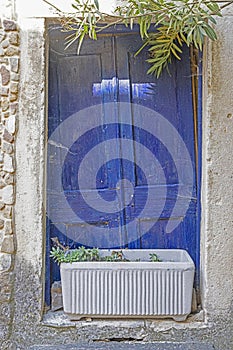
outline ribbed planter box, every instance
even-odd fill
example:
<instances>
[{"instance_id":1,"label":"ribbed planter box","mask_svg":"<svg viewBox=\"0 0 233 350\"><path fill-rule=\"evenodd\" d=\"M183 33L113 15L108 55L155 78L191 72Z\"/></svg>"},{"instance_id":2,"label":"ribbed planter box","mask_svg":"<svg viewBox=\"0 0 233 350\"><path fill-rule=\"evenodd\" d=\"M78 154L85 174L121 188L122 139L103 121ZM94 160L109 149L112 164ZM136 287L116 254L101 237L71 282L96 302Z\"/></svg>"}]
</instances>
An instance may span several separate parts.
<instances>
[{"instance_id":1,"label":"ribbed planter box","mask_svg":"<svg viewBox=\"0 0 233 350\"><path fill-rule=\"evenodd\" d=\"M192 294L194 274L194 263L186 251L182 250L123 250L125 257L132 262L87 262L61 263L61 275L64 312L73 320L77 320L84 317L109 318L123 317L136 318L172 317L175 321L184 321L191 311ZM163 262L149 262L149 253L156 253ZM102 250L101 255L110 255L112 251L106 250Z\"/></svg>"}]
</instances>

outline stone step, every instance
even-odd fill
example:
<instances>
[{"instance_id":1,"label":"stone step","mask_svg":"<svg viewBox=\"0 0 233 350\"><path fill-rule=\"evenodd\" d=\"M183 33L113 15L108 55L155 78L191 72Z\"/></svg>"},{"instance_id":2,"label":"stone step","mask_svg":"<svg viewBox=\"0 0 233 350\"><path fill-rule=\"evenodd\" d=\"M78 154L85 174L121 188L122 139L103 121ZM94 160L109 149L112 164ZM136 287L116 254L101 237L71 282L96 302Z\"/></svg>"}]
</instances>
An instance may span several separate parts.
<instances>
[{"instance_id":1,"label":"stone step","mask_svg":"<svg viewBox=\"0 0 233 350\"><path fill-rule=\"evenodd\" d=\"M193 342L195 343L183 343L179 342L179 343L168 342L144 343L116 342L110 341L112 342L104 342L84 343L65 345L36 345L32 346L27 350L97 350L95 349L102 350L145 350L213 350L215 349L213 345L205 343Z\"/></svg>"}]
</instances>

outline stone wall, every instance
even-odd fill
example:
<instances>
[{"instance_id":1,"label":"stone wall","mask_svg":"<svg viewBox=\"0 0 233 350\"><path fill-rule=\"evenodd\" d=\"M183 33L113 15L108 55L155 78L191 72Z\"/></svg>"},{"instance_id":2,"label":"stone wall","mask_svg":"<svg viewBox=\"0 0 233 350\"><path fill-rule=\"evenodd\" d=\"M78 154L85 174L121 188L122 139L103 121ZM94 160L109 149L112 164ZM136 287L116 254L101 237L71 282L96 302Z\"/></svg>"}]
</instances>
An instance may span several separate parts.
<instances>
[{"instance_id":1,"label":"stone wall","mask_svg":"<svg viewBox=\"0 0 233 350\"><path fill-rule=\"evenodd\" d=\"M14 228L15 174L15 143L16 121L18 106L19 70L19 34L17 24L13 21L0 19L0 95L1 100L0 111L0 144L1 148L0 153L0 339L4 341L9 335L9 329L13 315L13 308L12 301L14 277L14 272L13 272L16 248L16 242Z\"/></svg>"}]
</instances>

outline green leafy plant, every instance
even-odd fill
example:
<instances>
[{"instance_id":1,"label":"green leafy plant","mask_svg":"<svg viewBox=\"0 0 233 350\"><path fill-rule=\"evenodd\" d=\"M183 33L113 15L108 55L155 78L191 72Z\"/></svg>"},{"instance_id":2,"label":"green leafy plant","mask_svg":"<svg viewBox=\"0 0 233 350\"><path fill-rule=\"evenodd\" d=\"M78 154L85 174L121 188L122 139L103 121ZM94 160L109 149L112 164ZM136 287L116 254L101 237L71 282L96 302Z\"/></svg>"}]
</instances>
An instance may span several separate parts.
<instances>
[{"instance_id":1,"label":"green leafy plant","mask_svg":"<svg viewBox=\"0 0 233 350\"><path fill-rule=\"evenodd\" d=\"M120 261L129 261L129 260L125 258L122 250L120 251L112 251L110 256L104 256L102 259L102 261L119 262Z\"/></svg>"},{"instance_id":2,"label":"green leafy plant","mask_svg":"<svg viewBox=\"0 0 233 350\"><path fill-rule=\"evenodd\" d=\"M86 248L82 246L76 249L69 250L68 251L66 247L62 248L63 246L59 243L57 247L52 247L50 253L50 257L52 257L56 263L60 264L61 263L85 262L101 261L108 262L126 262L130 260L126 259L122 250L112 251L110 255L105 256L101 256L98 248ZM150 262L157 262L161 261L155 253L150 254Z\"/></svg>"},{"instance_id":3,"label":"green leafy plant","mask_svg":"<svg viewBox=\"0 0 233 350\"><path fill-rule=\"evenodd\" d=\"M152 73L159 77L164 68L166 68L171 61L173 56L180 61L182 50L183 45L192 45L197 49L202 50L205 36L212 40L217 40L217 35L211 25L216 23L214 16L221 16L221 9L217 2L211 1L195 1L185 0L177 1L151 0L141 1L129 0L127 6L118 9L119 12L127 18L131 17L134 19L139 16L138 21L140 28L140 34L144 42L143 46L138 50L137 55L147 45L150 56L147 60L151 65L147 73ZM152 27L152 31L148 31Z\"/></svg>"},{"instance_id":4,"label":"green leafy plant","mask_svg":"<svg viewBox=\"0 0 233 350\"><path fill-rule=\"evenodd\" d=\"M82 246L77 249L69 250L64 250L59 247L52 247L51 252L50 250L50 255L54 260L56 262L59 264L63 262L68 263L76 262L95 261L100 261L101 259L99 254L99 250L97 248L89 249L86 248Z\"/></svg>"},{"instance_id":5,"label":"green leafy plant","mask_svg":"<svg viewBox=\"0 0 233 350\"><path fill-rule=\"evenodd\" d=\"M159 258L156 253L151 253L150 256L150 261L153 262L160 262L163 260L159 259Z\"/></svg>"},{"instance_id":6,"label":"green leafy plant","mask_svg":"<svg viewBox=\"0 0 233 350\"><path fill-rule=\"evenodd\" d=\"M115 11L111 14L105 13L99 9L99 0L74 0L73 7L75 12L71 14L64 13L56 7L46 0L43 0L55 8L61 19L63 30L69 33L66 39L66 46L68 47L77 41L78 43L77 52L79 53L83 41L85 36L89 36L92 40L97 40L99 33L107 28L119 24L124 24L132 29L136 23L139 25L141 37L143 41L142 45L136 54L139 54L142 49L147 47L149 54L147 61L151 64L147 74L155 74L158 78L164 69L171 63L172 58L181 59L182 51L184 45L189 46L193 45L197 50L202 50L205 38L212 40L216 40L217 36L213 26L216 23L215 16L222 16L222 9L231 4L233 1L184 0L131 0L123 1L121 5L116 7Z\"/></svg>"}]
</instances>

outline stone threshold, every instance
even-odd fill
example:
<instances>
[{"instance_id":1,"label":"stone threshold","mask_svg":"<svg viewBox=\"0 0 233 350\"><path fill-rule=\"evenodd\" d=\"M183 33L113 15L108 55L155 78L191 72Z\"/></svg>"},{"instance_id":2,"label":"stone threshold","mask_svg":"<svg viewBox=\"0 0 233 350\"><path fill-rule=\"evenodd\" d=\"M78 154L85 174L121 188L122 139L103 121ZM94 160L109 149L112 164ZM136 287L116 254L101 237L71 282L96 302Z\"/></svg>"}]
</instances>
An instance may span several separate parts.
<instances>
[{"instance_id":1,"label":"stone threshold","mask_svg":"<svg viewBox=\"0 0 233 350\"><path fill-rule=\"evenodd\" d=\"M115 342L97 342L99 343L93 342L95 343L86 343L72 344L47 346L43 345L36 345L29 348L28 350L85 350L89 349L92 350L96 349L103 350L124 350L128 349L137 350L213 350L215 349L213 345L207 343L191 342L193 343L181 342L163 342L141 343L143 342L137 343L127 342L123 343Z\"/></svg>"},{"instance_id":2,"label":"stone threshold","mask_svg":"<svg viewBox=\"0 0 233 350\"><path fill-rule=\"evenodd\" d=\"M49 311L45 313L41 323L45 326L57 328L73 328L88 327L97 326L101 328L106 326L115 328L120 326L123 327L137 328L138 327L152 327L159 330L164 330L172 328L180 329L191 328L204 328L208 326L204 321L204 314L203 310L199 311L198 313L192 314L183 322L177 322L172 319L164 318L84 318L80 320L76 321L71 321L65 313L61 310L58 311Z\"/></svg>"}]
</instances>

